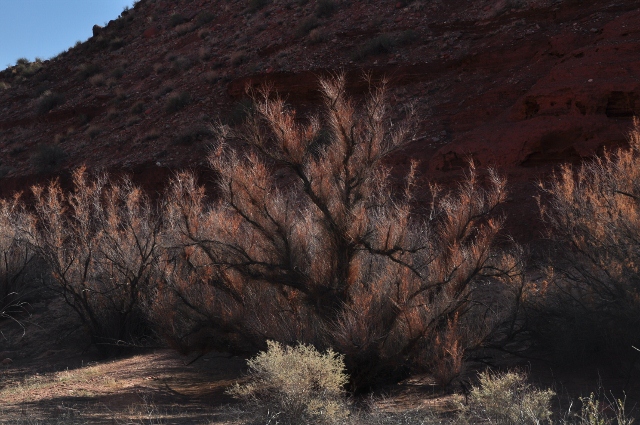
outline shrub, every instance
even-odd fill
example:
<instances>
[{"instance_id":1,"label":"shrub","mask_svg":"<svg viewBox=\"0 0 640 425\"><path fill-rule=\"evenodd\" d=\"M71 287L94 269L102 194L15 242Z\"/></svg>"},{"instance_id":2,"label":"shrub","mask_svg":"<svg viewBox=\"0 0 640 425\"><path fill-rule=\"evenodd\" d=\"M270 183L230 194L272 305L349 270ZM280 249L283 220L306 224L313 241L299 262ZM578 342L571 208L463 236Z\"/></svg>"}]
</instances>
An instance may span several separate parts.
<instances>
[{"instance_id":1,"label":"shrub","mask_svg":"<svg viewBox=\"0 0 640 425\"><path fill-rule=\"evenodd\" d=\"M630 425L635 421L625 413L625 399L604 397L601 399L592 392L589 397L585 397L579 398L582 404L580 412L577 416L577 421L574 422L580 425L611 425L615 423L617 425Z\"/></svg>"},{"instance_id":2,"label":"shrub","mask_svg":"<svg viewBox=\"0 0 640 425\"><path fill-rule=\"evenodd\" d=\"M313 30L318 27L319 27L320 23L315 17L311 17L302 21L299 25L296 30L296 35L299 37L303 37L310 33Z\"/></svg>"},{"instance_id":3,"label":"shrub","mask_svg":"<svg viewBox=\"0 0 640 425\"><path fill-rule=\"evenodd\" d=\"M186 22L187 20L183 15L179 14L176 13L171 15L169 20L169 24L171 27L175 27L182 24Z\"/></svg>"},{"instance_id":4,"label":"shrub","mask_svg":"<svg viewBox=\"0 0 640 425\"><path fill-rule=\"evenodd\" d=\"M142 114L145 110L145 106L144 102L140 101L139 101L135 103L134 104L131 108L131 112L134 114Z\"/></svg>"},{"instance_id":5,"label":"shrub","mask_svg":"<svg viewBox=\"0 0 640 425\"><path fill-rule=\"evenodd\" d=\"M43 115L47 113L57 106L58 106L64 103L64 99L63 96L57 93L54 93L47 90L37 101L36 112L39 115Z\"/></svg>"},{"instance_id":6,"label":"shrub","mask_svg":"<svg viewBox=\"0 0 640 425\"><path fill-rule=\"evenodd\" d=\"M193 61L188 57L184 56L176 56L172 61L172 68L174 72L186 71L190 69L193 65Z\"/></svg>"},{"instance_id":7,"label":"shrub","mask_svg":"<svg viewBox=\"0 0 640 425\"><path fill-rule=\"evenodd\" d=\"M606 153L601 157L577 167L565 164L547 184L541 184L542 194L540 201L542 216L550 228L549 239L552 245L547 280L538 295L530 299L538 331L551 340L554 346L562 342L558 350L567 350L572 358L589 359L592 355L600 353L610 362L610 356L635 356L631 346L640 343L637 330L640 325L640 245L637 236L640 231L640 123L636 120L630 138L630 147ZM564 358L568 352L559 352Z\"/></svg>"},{"instance_id":8,"label":"shrub","mask_svg":"<svg viewBox=\"0 0 640 425\"><path fill-rule=\"evenodd\" d=\"M27 295L28 277L28 273L34 262L34 253L21 237L17 229L24 224L19 222L23 217L23 206L18 197L7 200L0 200L0 319L11 318L22 310L22 304Z\"/></svg>"},{"instance_id":9,"label":"shrub","mask_svg":"<svg viewBox=\"0 0 640 425\"><path fill-rule=\"evenodd\" d=\"M90 78L89 80L92 85L99 87L104 86L106 83L106 78L103 74L99 73L91 77Z\"/></svg>"},{"instance_id":10,"label":"shrub","mask_svg":"<svg viewBox=\"0 0 640 425\"><path fill-rule=\"evenodd\" d=\"M189 92L181 92L179 93L172 93L167 99L165 106L165 110L170 113L174 113L180 111L189 104L191 98Z\"/></svg>"},{"instance_id":11,"label":"shrub","mask_svg":"<svg viewBox=\"0 0 640 425\"><path fill-rule=\"evenodd\" d=\"M39 71L42 67L42 61L40 58L36 58L34 62L30 62L27 58L23 58L18 59L14 68L13 67L13 71L17 76L24 77L29 77L33 75Z\"/></svg>"},{"instance_id":12,"label":"shrub","mask_svg":"<svg viewBox=\"0 0 640 425\"><path fill-rule=\"evenodd\" d=\"M461 352L482 342L492 329L494 320L484 328L479 325L507 287L503 286L518 269L517 255L494 245L501 226L493 211L505 198L505 182L491 171L487 177L487 188L483 188L473 167L458 189L447 193L433 188L432 210L428 219L412 212L415 165L409 170L404 193L392 192L390 174L383 161L411 139L409 127L395 122L392 129L387 123L383 88L373 92L361 109L344 95L344 77L321 82L325 99L324 114L300 123L282 100L266 92L255 98L255 112L239 130L219 127L220 142L209 161L219 177L220 199L211 204L192 175L182 173L175 178L166 196L167 243L173 260L163 277L162 297L154 302L163 328L174 330L173 343L189 347L195 328L208 331L207 343L222 348L263 347L265 338L291 344L298 341L342 352L355 387L363 387L392 376L403 367L429 369L433 362L429 348L456 318ZM491 300L479 300L480 282L484 291L492 292ZM244 154L230 146L245 146ZM328 135L317 137L324 128Z\"/></svg>"},{"instance_id":13,"label":"shrub","mask_svg":"<svg viewBox=\"0 0 640 425\"><path fill-rule=\"evenodd\" d=\"M237 51L239 52L235 52L230 55L230 62L232 66L239 66L248 61L248 57L244 51Z\"/></svg>"},{"instance_id":14,"label":"shrub","mask_svg":"<svg viewBox=\"0 0 640 425\"><path fill-rule=\"evenodd\" d=\"M100 135L103 131L101 127L92 125L87 128L86 133L91 139L93 139Z\"/></svg>"},{"instance_id":15,"label":"shrub","mask_svg":"<svg viewBox=\"0 0 640 425\"><path fill-rule=\"evenodd\" d=\"M250 13L251 12L255 12L261 9L266 6L269 2L271 0L249 0L248 5Z\"/></svg>"},{"instance_id":16,"label":"shrub","mask_svg":"<svg viewBox=\"0 0 640 425\"><path fill-rule=\"evenodd\" d=\"M196 20L198 24L198 26L202 26L207 24L214 20L216 16L213 13L206 11L197 15Z\"/></svg>"},{"instance_id":17,"label":"shrub","mask_svg":"<svg viewBox=\"0 0 640 425\"><path fill-rule=\"evenodd\" d=\"M196 24L190 22L186 22L175 27L175 30L178 35L182 36L188 33L193 31L197 28Z\"/></svg>"},{"instance_id":18,"label":"shrub","mask_svg":"<svg viewBox=\"0 0 640 425\"><path fill-rule=\"evenodd\" d=\"M309 32L309 42L312 44L318 44L327 41L328 37L328 35L326 32L319 29L314 29Z\"/></svg>"},{"instance_id":19,"label":"shrub","mask_svg":"<svg viewBox=\"0 0 640 425\"><path fill-rule=\"evenodd\" d=\"M283 346L276 342L268 342L268 349L248 361L249 371L248 382L241 385L237 384L228 393L248 401L264 419L284 424L317 423L335 423L349 415L344 388L348 378L344 369L344 363L341 356L330 350L325 353L321 353L311 346L301 344L294 347Z\"/></svg>"},{"instance_id":20,"label":"shrub","mask_svg":"<svg viewBox=\"0 0 640 425\"><path fill-rule=\"evenodd\" d=\"M40 145L36 151L32 158L32 162L37 171L41 173L48 173L53 172L60 168L67 156L64 150L57 145Z\"/></svg>"},{"instance_id":21,"label":"shrub","mask_svg":"<svg viewBox=\"0 0 640 425\"><path fill-rule=\"evenodd\" d=\"M319 18L328 18L332 16L336 12L338 7L337 3L333 0L318 0L315 12L315 15Z\"/></svg>"},{"instance_id":22,"label":"shrub","mask_svg":"<svg viewBox=\"0 0 640 425\"><path fill-rule=\"evenodd\" d=\"M352 54L352 58L357 60L362 59L368 56L380 54L390 53L393 49L395 44L395 40L390 35L386 34L382 34L368 41L360 47Z\"/></svg>"},{"instance_id":23,"label":"shrub","mask_svg":"<svg viewBox=\"0 0 640 425\"><path fill-rule=\"evenodd\" d=\"M149 200L127 180L109 185L105 176L89 180L83 167L73 173L74 190L65 194L56 180L46 187L36 186L32 188L34 199L34 212L25 212L21 232L42 260L46 262L55 283L51 288L60 293L79 316L89 331L92 341L102 353L108 354L119 351L129 343L136 343L146 334L147 328L140 302L145 290L150 287L158 252L160 225Z\"/></svg>"},{"instance_id":24,"label":"shrub","mask_svg":"<svg viewBox=\"0 0 640 425\"><path fill-rule=\"evenodd\" d=\"M188 146L193 144L199 140L205 140L211 138L214 134L211 128L205 125L195 125L182 131L178 134L174 140L176 144L184 145Z\"/></svg>"},{"instance_id":25,"label":"shrub","mask_svg":"<svg viewBox=\"0 0 640 425\"><path fill-rule=\"evenodd\" d=\"M121 48L125 46L126 45L126 41L119 37L116 37L109 42L109 46L111 50L116 50Z\"/></svg>"},{"instance_id":26,"label":"shrub","mask_svg":"<svg viewBox=\"0 0 640 425\"><path fill-rule=\"evenodd\" d=\"M482 422L503 425L539 425L545 423L551 423L551 400L555 393L549 389L545 390L537 389L526 382L527 378L524 374L516 372L496 373L487 371L479 375L479 386L473 387L469 395L468 404L462 405L456 422L462 424Z\"/></svg>"},{"instance_id":27,"label":"shrub","mask_svg":"<svg viewBox=\"0 0 640 425\"><path fill-rule=\"evenodd\" d=\"M82 64L79 68L79 77L83 80L85 80L101 72L102 68L97 64L93 63L84 63L86 64Z\"/></svg>"}]
</instances>

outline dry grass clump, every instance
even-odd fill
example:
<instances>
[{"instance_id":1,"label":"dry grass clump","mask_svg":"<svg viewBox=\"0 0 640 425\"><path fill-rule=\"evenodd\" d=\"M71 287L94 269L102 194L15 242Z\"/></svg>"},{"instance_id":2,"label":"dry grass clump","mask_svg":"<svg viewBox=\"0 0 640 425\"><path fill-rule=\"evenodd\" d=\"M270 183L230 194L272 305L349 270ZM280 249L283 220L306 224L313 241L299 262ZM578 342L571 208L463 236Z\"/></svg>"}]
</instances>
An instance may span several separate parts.
<instances>
[{"instance_id":1,"label":"dry grass clump","mask_svg":"<svg viewBox=\"0 0 640 425\"><path fill-rule=\"evenodd\" d=\"M630 147L607 152L601 157L577 167L565 164L548 183L541 185L543 193L540 199L541 214L550 227L549 238L551 245L547 278L541 287L538 295L529 300L534 309L531 316L538 330L563 357L591 359L598 351L610 361L610 355L627 357L636 356L631 346L640 343L637 330L640 326L640 260L640 166L640 123L636 120L630 136Z\"/></svg>"},{"instance_id":2,"label":"dry grass clump","mask_svg":"<svg viewBox=\"0 0 640 425\"><path fill-rule=\"evenodd\" d=\"M555 395L554 391L537 389L526 382L527 378L524 374L517 372L496 373L487 371L479 374L479 385L471 390L467 404L461 404L460 409L455 422L459 424L482 423L501 425L538 425L551 422L551 400Z\"/></svg>"},{"instance_id":3,"label":"dry grass clump","mask_svg":"<svg viewBox=\"0 0 640 425\"><path fill-rule=\"evenodd\" d=\"M237 384L229 390L230 394L246 400L248 404L263 421L285 424L316 423L332 424L344 420L349 414L344 388L348 378L345 372L343 357L330 350L322 354L310 346L300 344L294 347L289 347L270 341L267 349L248 361L249 370L248 381L243 384Z\"/></svg>"}]
</instances>

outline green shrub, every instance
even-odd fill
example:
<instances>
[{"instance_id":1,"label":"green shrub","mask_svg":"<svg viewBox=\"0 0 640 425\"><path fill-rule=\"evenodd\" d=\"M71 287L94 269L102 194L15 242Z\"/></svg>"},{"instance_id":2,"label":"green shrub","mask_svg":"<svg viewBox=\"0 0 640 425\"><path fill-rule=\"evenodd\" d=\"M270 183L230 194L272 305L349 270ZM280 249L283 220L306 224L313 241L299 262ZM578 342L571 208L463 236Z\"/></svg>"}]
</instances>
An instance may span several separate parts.
<instances>
[{"instance_id":1,"label":"green shrub","mask_svg":"<svg viewBox=\"0 0 640 425\"><path fill-rule=\"evenodd\" d=\"M344 387L348 380L342 356L330 350L325 353L321 353L311 346L300 344L294 347L283 346L276 342L268 341L268 350L248 361L249 370L248 383L236 384L229 393L244 400L260 414L268 417L267 424L271 420L281 424L320 423L334 423L348 416L349 412L345 396Z\"/></svg>"},{"instance_id":2,"label":"green shrub","mask_svg":"<svg viewBox=\"0 0 640 425\"><path fill-rule=\"evenodd\" d=\"M462 424L475 423L479 422L500 425L539 425L543 423L551 423L551 400L555 393L549 389L545 390L540 390L527 383L527 378L525 374L517 372L498 373L487 371L479 375L479 386L472 388L467 405L462 405L457 417L457 423Z\"/></svg>"},{"instance_id":3,"label":"green shrub","mask_svg":"<svg viewBox=\"0 0 640 425\"><path fill-rule=\"evenodd\" d=\"M166 111L170 113L174 113L181 110L189 104L190 100L190 94L187 92L182 92L178 93L172 93L167 99L165 107Z\"/></svg>"}]
</instances>

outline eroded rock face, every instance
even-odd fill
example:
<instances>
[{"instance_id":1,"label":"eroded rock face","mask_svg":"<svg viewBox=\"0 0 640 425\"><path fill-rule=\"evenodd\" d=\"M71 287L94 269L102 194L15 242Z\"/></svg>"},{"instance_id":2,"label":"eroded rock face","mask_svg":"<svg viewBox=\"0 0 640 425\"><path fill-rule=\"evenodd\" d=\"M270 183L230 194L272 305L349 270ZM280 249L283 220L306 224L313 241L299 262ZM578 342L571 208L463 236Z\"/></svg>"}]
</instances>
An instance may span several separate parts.
<instances>
[{"instance_id":1,"label":"eroded rock face","mask_svg":"<svg viewBox=\"0 0 640 425\"><path fill-rule=\"evenodd\" d=\"M392 164L400 174L411 158L419 159L424 180L454 181L472 157L479 165L498 167L511 180L515 215L535 215L534 183L560 163L581 161L611 146L624 145L634 115L640 115L640 12L636 1L622 0L583 2L547 0L520 1L462 0L419 2L353 1L342 3L328 17L317 12L315 2L273 1L257 11L249 9L244 1L142 1L82 45L28 73L15 67L0 74L0 195L7 196L14 190L51 177L51 171L40 171L34 158L39 146L53 145L66 156L54 173L66 175L70 169L83 163L92 168L128 172L153 190L159 190L172 169L187 167L205 170L207 147L211 140L191 129L219 121L235 123L248 87L269 84L304 114L318 99L317 76L344 71L349 75L350 91L360 97L369 87L363 76L388 79L391 120L401 120L410 102L420 117L418 137ZM42 93L47 90L62 96L59 103L43 114L36 113ZM190 101L175 111L167 107L169 96L188 92ZM535 235L535 226L526 225L521 234Z\"/></svg>"}]
</instances>

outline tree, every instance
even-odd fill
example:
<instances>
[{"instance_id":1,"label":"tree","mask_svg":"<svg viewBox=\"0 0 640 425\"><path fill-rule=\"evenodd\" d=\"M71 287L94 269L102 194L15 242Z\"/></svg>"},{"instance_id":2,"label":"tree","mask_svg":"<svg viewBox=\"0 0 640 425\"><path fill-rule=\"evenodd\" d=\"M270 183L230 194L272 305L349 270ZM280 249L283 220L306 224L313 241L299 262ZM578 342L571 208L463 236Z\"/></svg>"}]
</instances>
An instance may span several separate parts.
<instances>
[{"instance_id":1,"label":"tree","mask_svg":"<svg viewBox=\"0 0 640 425\"><path fill-rule=\"evenodd\" d=\"M320 348L330 347L343 354L355 386L368 386L382 373L396 370L407 361L414 366L430 367L433 342L455 321L462 350L481 342L493 329L493 323L483 326L479 311L486 312L490 307L476 295L481 284L498 286L518 272L519 261L513 250L496 247L502 221L494 210L506 198L505 181L490 170L486 189L481 186L476 170L471 165L466 180L450 193L431 186L431 210L426 218L413 213L416 163L412 163L401 192L394 189L385 160L413 138L407 124L391 125L386 117L385 83L373 89L362 107L345 95L345 76L320 80L324 111L303 121L280 97L265 89L254 95L255 112L240 130L220 127L220 141L209 162L219 176L219 199L210 202L191 174L179 174L170 185L166 212L168 245L173 246L173 272L165 275L163 297L158 303L162 311L173 311L172 317L164 316L173 329L182 329L183 343L205 328L225 346L248 344L264 349L267 338L287 343L311 343Z\"/></svg>"}]
</instances>

